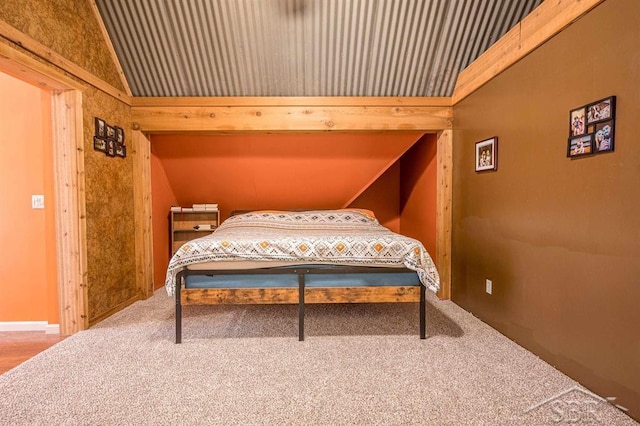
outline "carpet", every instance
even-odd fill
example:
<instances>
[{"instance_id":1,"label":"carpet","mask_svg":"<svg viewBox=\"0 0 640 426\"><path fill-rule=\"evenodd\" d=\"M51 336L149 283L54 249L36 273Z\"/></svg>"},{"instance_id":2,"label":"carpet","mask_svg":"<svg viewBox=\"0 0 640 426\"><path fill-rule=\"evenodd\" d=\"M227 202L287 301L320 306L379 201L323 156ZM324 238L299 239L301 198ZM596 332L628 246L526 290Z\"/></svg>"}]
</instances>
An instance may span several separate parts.
<instances>
[{"instance_id":1,"label":"carpet","mask_svg":"<svg viewBox=\"0 0 640 426\"><path fill-rule=\"evenodd\" d=\"M258 425L412 425L443 425L580 424L633 425L638 424L606 400L592 393L448 300L442 302L429 293L427 303L427 340L418 339L418 304L307 305L306 313L306 341L297 341L297 306L283 305L227 306L190 306L184 308L183 344L174 344L174 301L161 289L152 298L134 304L93 327L69 337L0 377L0 425Z\"/></svg>"}]
</instances>

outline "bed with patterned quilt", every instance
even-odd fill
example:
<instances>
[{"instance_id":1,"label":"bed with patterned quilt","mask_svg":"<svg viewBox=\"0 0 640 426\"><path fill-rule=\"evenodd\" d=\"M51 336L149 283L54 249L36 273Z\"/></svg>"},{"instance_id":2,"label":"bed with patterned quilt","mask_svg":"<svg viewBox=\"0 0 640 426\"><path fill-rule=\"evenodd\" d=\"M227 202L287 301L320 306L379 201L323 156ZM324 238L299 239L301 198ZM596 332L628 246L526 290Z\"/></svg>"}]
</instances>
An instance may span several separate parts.
<instances>
[{"instance_id":1,"label":"bed with patterned quilt","mask_svg":"<svg viewBox=\"0 0 640 426\"><path fill-rule=\"evenodd\" d=\"M176 343L182 342L182 306L202 304L298 304L299 341L304 339L304 309L306 304L317 303L420 302L420 337L425 339L425 288L435 292L439 289L439 277L432 259L420 241L394 232L381 225L371 211L358 209L286 211L255 211L232 216L226 220L211 234L188 242L178 249L169 262L165 284L168 294L175 297L176 327Z\"/></svg>"}]
</instances>

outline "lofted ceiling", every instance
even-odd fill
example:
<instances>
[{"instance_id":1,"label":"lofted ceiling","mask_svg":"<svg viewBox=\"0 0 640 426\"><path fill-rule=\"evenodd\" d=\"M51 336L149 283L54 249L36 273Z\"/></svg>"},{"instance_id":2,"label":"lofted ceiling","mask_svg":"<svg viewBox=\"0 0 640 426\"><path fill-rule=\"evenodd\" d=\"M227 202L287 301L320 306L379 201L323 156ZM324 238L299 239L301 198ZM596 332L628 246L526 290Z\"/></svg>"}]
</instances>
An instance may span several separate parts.
<instances>
[{"instance_id":1,"label":"lofted ceiling","mask_svg":"<svg viewBox=\"0 0 640 426\"><path fill-rule=\"evenodd\" d=\"M490 46L540 4L543 0L95 0L133 95L142 97L175 96L369 96L419 97L451 96L459 73Z\"/></svg>"}]
</instances>

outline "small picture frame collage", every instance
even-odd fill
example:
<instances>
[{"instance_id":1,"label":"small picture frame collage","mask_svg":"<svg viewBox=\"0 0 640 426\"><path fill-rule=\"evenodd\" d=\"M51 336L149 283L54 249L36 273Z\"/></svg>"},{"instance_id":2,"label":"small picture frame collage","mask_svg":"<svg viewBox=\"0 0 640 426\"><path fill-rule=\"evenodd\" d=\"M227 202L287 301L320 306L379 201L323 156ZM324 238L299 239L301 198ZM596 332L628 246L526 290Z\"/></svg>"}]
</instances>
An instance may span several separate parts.
<instances>
[{"instance_id":1,"label":"small picture frame collage","mask_svg":"<svg viewBox=\"0 0 640 426\"><path fill-rule=\"evenodd\" d=\"M94 150L104 152L107 156L114 157L118 156L124 158L126 157L125 135L123 128L116 126L112 126L107 123L101 118L95 117Z\"/></svg>"},{"instance_id":2,"label":"small picture frame collage","mask_svg":"<svg viewBox=\"0 0 640 426\"><path fill-rule=\"evenodd\" d=\"M588 155L614 151L615 109L616 96L611 96L583 106L570 111L569 134L567 149L567 157L577 157Z\"/></svg>"}]
</instances>

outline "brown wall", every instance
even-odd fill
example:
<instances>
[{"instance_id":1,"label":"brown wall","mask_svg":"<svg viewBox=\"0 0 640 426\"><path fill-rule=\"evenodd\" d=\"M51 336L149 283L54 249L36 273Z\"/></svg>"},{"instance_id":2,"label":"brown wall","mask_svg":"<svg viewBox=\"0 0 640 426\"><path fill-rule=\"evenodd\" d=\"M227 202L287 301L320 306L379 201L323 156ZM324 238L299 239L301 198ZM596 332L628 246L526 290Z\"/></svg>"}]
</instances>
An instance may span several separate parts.
<instances>
[{"instance_id":1,"label":"brown wall","mask_svg":"<svg viewBox=\"0 0 640 426\"><path fill-rule=\"evenodd\" d=\"M600 395L617 397L616 402L628 408L633 417L640 418L640 198L637 191L640 180L640 162L637 118L640 114L640 36L640 3L635 0L608 0L455 107L452 281L452 295L455 302ZM566 158L569 110L611 95L618 96L615 152L573 160ZM474 171L474 143L492 136L499 136L499 171L477 175ZM493 279L493 296L485 293L486 278Z\"/></svg>"}]
</instances>

